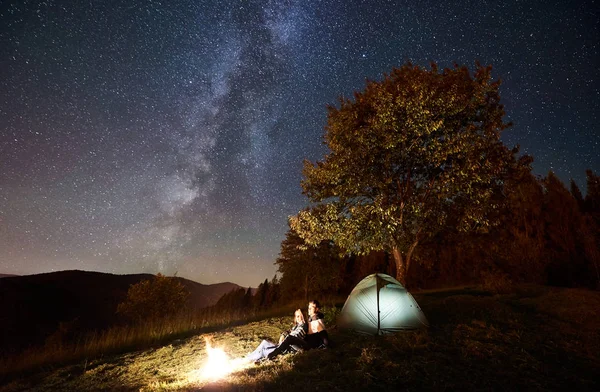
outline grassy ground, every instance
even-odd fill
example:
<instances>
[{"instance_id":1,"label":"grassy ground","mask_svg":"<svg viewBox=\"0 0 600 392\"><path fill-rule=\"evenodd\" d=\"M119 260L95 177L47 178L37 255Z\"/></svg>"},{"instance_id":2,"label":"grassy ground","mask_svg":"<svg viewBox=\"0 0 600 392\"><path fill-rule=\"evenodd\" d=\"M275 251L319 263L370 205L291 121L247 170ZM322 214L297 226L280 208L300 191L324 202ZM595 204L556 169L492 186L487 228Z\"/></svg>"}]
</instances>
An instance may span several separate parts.
<instances>
[{"instance_id":1,"label":"grassy ground","mask_svg":"<svg viewBox=\"0 0 600 392\"><path fill-rule=\"evenodd\" d=\"M0 391L41 390L73 391L104 390L184 391L205 390L272 390L295 391L299 389L344 391L353 390L556 390L590 391L600 389L600 293L583 290L524 286L512 294L494 296L481 291L465 289L417 293L415 297L423 309L431 325L429 329L376 337L360 336L333 328L329 331L336 347L326 350L316 350L294 355L285 355L274 361L256 365L231 361L237 371L220 379L212 380L202 370L208 359L204 334L175 341L162 347L92 360L54 369L47 368L25 378L13 380L0 387ZM213 347L222 347L231 358L240 358L252 350L265 338L276 340L281 330L288 328L291 321L291 309L289 317L277 317L225 329L211 334ZM336 310L330 309L327 315L332 316Z\"/></svg>"}]
</instances>

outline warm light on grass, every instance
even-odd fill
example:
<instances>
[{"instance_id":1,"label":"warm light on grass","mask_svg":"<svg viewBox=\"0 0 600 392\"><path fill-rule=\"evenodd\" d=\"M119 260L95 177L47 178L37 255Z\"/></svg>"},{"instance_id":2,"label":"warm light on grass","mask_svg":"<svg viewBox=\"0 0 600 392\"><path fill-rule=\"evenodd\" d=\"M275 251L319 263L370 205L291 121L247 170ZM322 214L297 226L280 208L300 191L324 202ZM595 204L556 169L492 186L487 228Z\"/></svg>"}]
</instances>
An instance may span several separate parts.
<instances>
[{"instance_id":1,"label":"warm light on grass","mask_svg":"<svg viewBox=\"0 0 600 392\"><path fill-rule=\"evenodd\" d=\"M223 349L212 346L209 336L205 338L207 356L207 360L202 370L202 377L205 379L210 379L215 380L220 379L228 375L232 370L228 356Z\"/></svg>"},{"instance_id":2,"label":"warm light on grass","mask_svg":"<svg viewBox=\"0 0 600 392\"><path fill-rule=\"evenodd\" d=\"M243 319L260 318L268 317L269 313L248 315L231 313L220 313L205 309L200 312L190 312L179 317L136 325L124 326L116 326L104 331L93 331L83 336L76 342L63 341L61 337L57 335L55 340L49 339L45 346L33 347L12 357L0 357L0 380L4 376L42 367L50 363L54 364L74 362L78 360L87 360L114 353L123 352L129 350L149 347L163 341L168 341L206 329L214 329L227 326L233 322ZM281 312L280 308L271 312Z\"/></svg>"},{"instance_id":3,"label":"warm light on grass","mask_svg":"<svg viewBox=\"0 0 600 392\"><path fill-rule=\"evenodd\" d=\"M191 372L188 376L188 381L191 383L204 382L213 382L225 378L231 374L242 370L248 367L250 363L242 358L230 358L223 348L218 347L214 347L210 337L205 337L206 351L207 357L202 367L198 370Z\"/></svg>"}]
</instances>

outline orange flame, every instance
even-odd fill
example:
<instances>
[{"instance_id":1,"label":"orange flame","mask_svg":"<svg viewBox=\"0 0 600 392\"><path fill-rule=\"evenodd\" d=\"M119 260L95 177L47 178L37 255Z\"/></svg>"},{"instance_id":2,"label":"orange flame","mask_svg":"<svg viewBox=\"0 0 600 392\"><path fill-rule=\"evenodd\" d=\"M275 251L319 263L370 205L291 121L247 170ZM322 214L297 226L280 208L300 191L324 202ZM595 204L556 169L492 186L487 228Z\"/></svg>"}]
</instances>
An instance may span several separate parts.
<instances>
[{"instance_id":1,"label":"orange flame","mask_svg":"<svg viewBox=\"0 0 600 392\"><path fill-rule=\"evenodd\" d=\"M215 347L214 348L210 337L205 337L207 359L199 374L201 379L213 381L223 378L234 372L247 367L247 362L242 359L230 359L226 353L222 348Z\"/></svg>"},{"instance_id":2,"label":"orange flame","mask_svg":"<svg viewBox=\"0 0 600 392\"><path fill-rule=\"evenodd\" d=\"M230 361L227 355L223 349L213 347L209 338L205 336L206 350L208 357L207 361L202 371L203 378L215 380L227 376L232 370L229 363Z\"/></svg>"}]
</instances>

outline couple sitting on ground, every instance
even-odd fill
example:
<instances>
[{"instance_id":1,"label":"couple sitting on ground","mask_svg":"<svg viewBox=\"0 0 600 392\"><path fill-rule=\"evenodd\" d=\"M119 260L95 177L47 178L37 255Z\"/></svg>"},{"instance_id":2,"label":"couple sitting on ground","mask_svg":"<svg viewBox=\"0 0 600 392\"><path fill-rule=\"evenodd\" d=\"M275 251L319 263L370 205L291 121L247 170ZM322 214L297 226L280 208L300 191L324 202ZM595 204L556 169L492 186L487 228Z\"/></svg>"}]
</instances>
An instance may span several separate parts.
<instances>
[{"instance_id":1,"label":"couple sitting on ground","mask_svg":"<svg viewBox=\"0 0 600 392\"><path fill-rule=\"evenodd\" d=\"M259 346L251 353L246 356L246 360L251 361L259 361L265 358L271 360L280 354L289 351L300 351L315 348L326 348L329 344L329 338L325 327L323 314L320 311L320 304L316 299L308 303L308 312L309 318L307 323L301 310L297 309L294 314L294 325L291 330L281 334L278 345L268 340L263 340Z\"/></svg>"}]
</instances>

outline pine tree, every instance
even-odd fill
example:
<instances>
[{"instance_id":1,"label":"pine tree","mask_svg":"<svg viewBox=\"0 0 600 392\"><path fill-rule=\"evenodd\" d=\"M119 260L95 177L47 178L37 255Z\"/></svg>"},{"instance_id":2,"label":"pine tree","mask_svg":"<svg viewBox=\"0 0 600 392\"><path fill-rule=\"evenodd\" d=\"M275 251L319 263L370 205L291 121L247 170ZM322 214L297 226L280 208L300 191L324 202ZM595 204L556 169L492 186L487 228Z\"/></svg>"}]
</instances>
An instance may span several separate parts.
<instances>
[{"instance_id":1,"label":"pine tree","mask_svg":"<svg viewBox=\"0 0 600 392\"><path fill-rule=\"evenodd\" d=\"M581 212L585 212L585 210L584 199L580 190L576 183L572 178L570 181L570 188L572 196L574 197Z\"/></svg>"}]
</instances>

